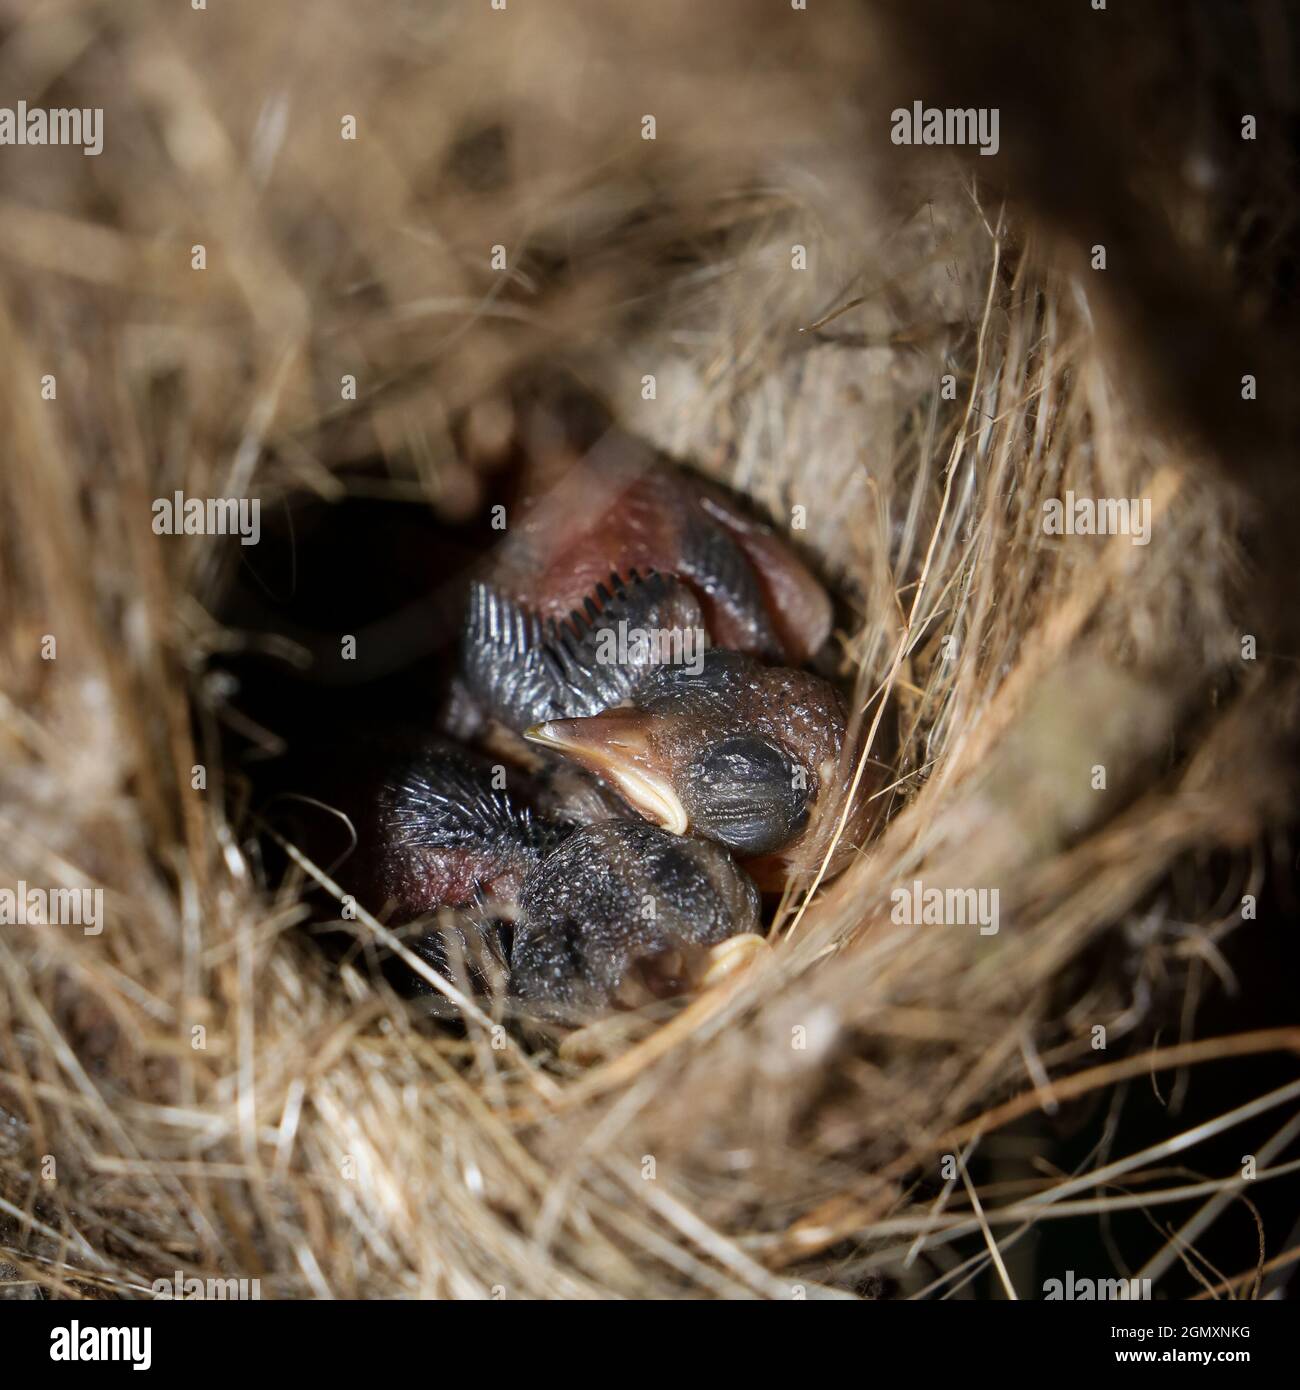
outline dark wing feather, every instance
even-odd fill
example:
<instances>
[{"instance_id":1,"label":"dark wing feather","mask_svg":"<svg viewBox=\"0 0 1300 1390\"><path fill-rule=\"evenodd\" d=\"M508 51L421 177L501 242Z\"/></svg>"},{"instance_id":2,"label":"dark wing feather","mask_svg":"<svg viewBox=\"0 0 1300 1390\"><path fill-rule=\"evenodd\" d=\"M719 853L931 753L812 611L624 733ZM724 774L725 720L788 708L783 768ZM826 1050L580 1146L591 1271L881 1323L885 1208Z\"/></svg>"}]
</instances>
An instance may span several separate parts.
<instances>
[{"instance_id":1,"label":"dark wing feather","mask_svg":"<svg viewBox=\"0 0 1300 1390\"><path fill-rule=\"evenodd\" d=\"M394 842L408 848L471 849L488 848L505 856L518 852L539 852L551 846L552 829L536 819L528 807L517 804L504 789L493 788L490 768L454 750L439 750L415 761L384 790L385 828Z\"/></svg>"},{"instance_id":2,"label":"dark wing feather","mask_svg":"<svg viewBox=\"0 0 1300 1390\"><path fill-rule=\"evenodd\" d=\"M689 590L676 581L655 572L643 578L634 571L626 579L614 573L563 624L541 619L482 580L471 587L464 634L462 673L466 686L494 719L518 731L546 720L590 716L631 698L660 659L654 644L617 643L619 631L666 632L693 630L703 640L699 606Z\"/></svg>"}]
</instances>

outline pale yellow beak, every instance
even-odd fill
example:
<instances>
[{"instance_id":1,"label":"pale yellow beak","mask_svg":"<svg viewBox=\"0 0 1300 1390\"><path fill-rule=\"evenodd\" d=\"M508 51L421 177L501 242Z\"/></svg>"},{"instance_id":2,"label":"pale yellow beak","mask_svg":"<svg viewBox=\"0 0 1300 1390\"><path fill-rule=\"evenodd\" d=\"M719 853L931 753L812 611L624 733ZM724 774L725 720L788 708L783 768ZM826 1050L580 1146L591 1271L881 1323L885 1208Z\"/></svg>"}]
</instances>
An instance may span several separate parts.
<instances>
[{"instance_id":1,"label":"pale yellow beak","mask_svg":"<svg viewBox=\"0 0 1300 1390\"><path fill-rule=\"evenodd\" d=\"M669 780L656 764L642 728L643 716L633 709L615 709L590 717L551 721L530 727L523 734L527 740L567 756L613 785L641 816L673 834L686 835L690 820Z\"/></svg>"}]
</instances>

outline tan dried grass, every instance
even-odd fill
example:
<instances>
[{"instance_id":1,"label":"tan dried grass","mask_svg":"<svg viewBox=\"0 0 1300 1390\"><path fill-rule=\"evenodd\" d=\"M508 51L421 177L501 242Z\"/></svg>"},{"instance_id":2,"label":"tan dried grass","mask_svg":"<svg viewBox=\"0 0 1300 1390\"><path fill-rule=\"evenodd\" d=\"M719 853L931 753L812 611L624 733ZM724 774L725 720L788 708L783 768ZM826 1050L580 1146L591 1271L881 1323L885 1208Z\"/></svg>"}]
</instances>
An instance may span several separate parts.
<instances>
[{"instance_id":1,"label":"tan dried grass","mask_svg":"<svg viewBox=\"0 0 1300 1390\"><path fill-rule=\"evenodd\" d=\"M1225 848L1241 866L1224 897L1258 891L1261 839L1290 803L1276 748L1290 736L1290 675L1240 658L1259 580L1239 537L1250 498L1221 479L1210 446L1144 409L1096 291L1023 197L1005 205L948 164L920 165L902 186L855 99L900 60L871 12L748 24L738 6L664 6L591 16L580 4L489 10L223 5L206 14L85 2L15 16L0 58L5 91L107 109L105 155L28 151L0 192L5 642L0 707L0 877L105 889L110 927L96 938L57 929L0 933L0 1257L54 1295L141 1293L175 1271L260 1277L265 1296L775 1297L854 1290L867 1273L940 1294L994 1255L1005 1227L1115 1200L1100 1171L1006 1195L949 1182L936 1203L916 1183L1013 1116L1153 1069L1145 1050L1097 1067L1094 1025L1119 1049L1148 1036L1150 979L1218 955L1234 914L1207 915L1177 942L1161 936L1159 884L1185 856ZM494 1048L491 1017L471 1003L463 1039L427 1028L352 966L335 973L300 935L304 873L268 891L225 796L217 731L228 711L209 670L244 639L215 621L227 562L201 539L163 547L147 526L155 495L345 495L348 463L382 453L392 494L457 517L478 501L450 448L449 421L517 369L558 360L604 391L627 424L743 489L778 520L806 506L809 544L853 615L839 637L883 823L863 855L839 877L806 876L777 918L773 959L658 1026L623 1019L605 1060L580 1068L518 1038ZM890 891L915 880L1001 889L1001 933L894 927ZM1153 499L1152 544L1045 538L1041 503L1065 493ZM1179 1044L1160 1067L1300 1045L1293 1031ZM915 1258L974 1228L993 1250L940 1271ZM362 382L357 404L337 400L343 371ZM508 248L510 275L488 269L492 245ZM206 794L190 790L194 763L213 769ZM40 400L44 372L57 373L58 402ZM658 140L640 140L642 112L656 113ZM359 141L338 138L345 113L358 116Z\"/></svg>"}]
</instances>

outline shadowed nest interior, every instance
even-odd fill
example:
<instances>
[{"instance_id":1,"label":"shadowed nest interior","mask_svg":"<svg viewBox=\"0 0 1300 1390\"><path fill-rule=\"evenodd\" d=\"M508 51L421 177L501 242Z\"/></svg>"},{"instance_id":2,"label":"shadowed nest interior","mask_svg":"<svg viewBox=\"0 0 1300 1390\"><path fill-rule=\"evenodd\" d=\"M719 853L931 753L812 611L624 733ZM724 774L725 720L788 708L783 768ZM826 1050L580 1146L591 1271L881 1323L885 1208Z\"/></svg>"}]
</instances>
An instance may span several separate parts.
<instances>
[{"instance_id":1,"label":"shadowed nest interior","mask_svg":"<svg viewBox=\"0 0 1300 1390\"><path fill-rule=\"evenodd\" d=\"M1279 522L1292 504L1294 167L1273 9L1189 7L1174 26L1147 35L1133 16L1078 14L1054 37L933 6L698 7L379 6L116 6L84 0L46 12L0 8L2 86L48 105L104 108L105 150L6 149L0 162L3 670L0 692L0 882L104 889L105 930L0 925L0 1265L15 1288L66 1296L141 1295L174 1273L258 1277L264 1297L948 1296L978 1277L996 1294L1026 1270L993 1248L1088 1200L1100 1221L1123 1186L1197 1188L1173 1224L1234 1197L1221 1172L1148 1176L1167 1154L1093 1146L1070 1173L1043 1162L1059 1125L1158 1068L1176 1098L1208 1060L1229 1058L1240 1104L1266 1092L1256 1059L1298 1048L1296 1029L1204 1039L1197 1009L1225 981L1238 933L1281 930L1242 913L1289 851L1295 624ZM373 591L382 550L408 557L412 600L391 599L389 647L426 658L448 637L428 599L459 535L472 553L495 485L470 446L502 429L506 384L542 370L571 373L629 429L741 492L813 559L837 595L836 661L860 737L845 779L878 802L873 838L838 877L809 864L776 913L769 961L687 1004L614 1016L575 1060L468 999L453 1030L414 1015L370 963L404 947L362 904L352 921L331 906L329 864L275 840L259 770L298 753L346 625L317 616L315 635L238 622L231 593L305 584L218 537L155 535L155 498L259 497L271 555L310 549L291 523L383 506L381 535L323 521L332 595ZM889 110L918 100L1002 109L1000 155L891 145ZM1043 504L1068 496L1150 501L1150 538L1046 534ZM1000 929L898 923L898 890L996 887ZM250 656L293 674L295 695L263 726L239 675ZM1132 1272L1179 1273L1186 1250L1161 1227L1127 1251ZM311 759L345 763L354 724L315 720ZM1191 128L1164 115L1171 93L1196 97ZM1224 53L1260 79L1244 97Z\"/></svg>"}]
</instances>

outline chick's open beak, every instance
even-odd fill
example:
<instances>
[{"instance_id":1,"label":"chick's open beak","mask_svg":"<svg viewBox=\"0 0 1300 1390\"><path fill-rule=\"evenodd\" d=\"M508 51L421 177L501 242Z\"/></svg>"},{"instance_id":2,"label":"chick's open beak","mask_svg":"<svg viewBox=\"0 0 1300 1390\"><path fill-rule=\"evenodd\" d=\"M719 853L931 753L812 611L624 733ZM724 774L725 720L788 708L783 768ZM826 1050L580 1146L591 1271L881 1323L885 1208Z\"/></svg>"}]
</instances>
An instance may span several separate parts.
<instances>
[{"instance_id":1,"label":"chick's open beak","mask_svg":"<svg viewBox=\"0 0 1300 1390\"><path fill-rule=\"evenodd\" d=\"M672 783L670 772L647 738L647 717L633 708L616 708L591 717L551 721L528 728L523 737L572 759L615 786L625 799L647 820L678 836L686 834L691 822Z\"/></svg>"}]
</instances>

